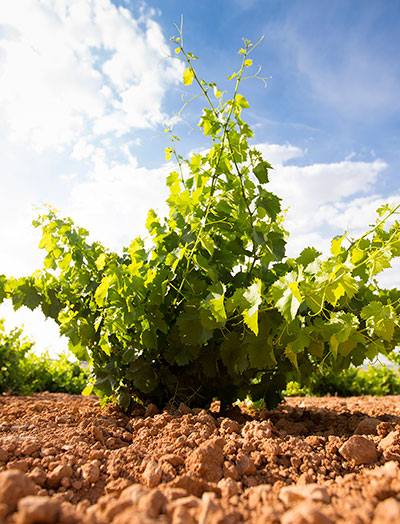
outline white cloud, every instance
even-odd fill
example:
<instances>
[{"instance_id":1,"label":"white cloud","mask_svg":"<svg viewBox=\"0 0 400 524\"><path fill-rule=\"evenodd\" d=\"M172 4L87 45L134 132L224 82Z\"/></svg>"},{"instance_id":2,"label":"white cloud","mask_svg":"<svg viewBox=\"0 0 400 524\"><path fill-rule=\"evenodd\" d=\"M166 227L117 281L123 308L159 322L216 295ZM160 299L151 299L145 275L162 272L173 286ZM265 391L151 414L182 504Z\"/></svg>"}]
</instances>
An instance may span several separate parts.
<instances>
[{"instance_id":1,"label":"white cloud","mask_svg":"<svg viewBox=\"0 0 400 524\"><path fill-rule=\"evenodd\" d=\"M38 151L48 148L61 148L78 140L82 132L100 134L111 132L122 134L134 128L150 127L168 119L161 107L167 87L177 82L183 67L178 61L162 61L169 53L159 25L146 14L135 20L127 9L115 6L110 0L21 0L17 2L0 2L0 23L8 28L0 39L0 115L9 127L9 134L15 140L23 140Z\"/></svg>"},{"instance_id":2,"label":"white cloud","mask_svg":"<svg viewBox=\"0 0 400 524\"><path fill-rule=\"evenodd\" d=\"M97 149L94 158L94 166L89 178L85 181L76 183L72 188L69 199L65 207L65 213L74 218L75 223L88 229L92 239L101 241L105 247L115 250L120 250L123 246L127 246L136 236L146 234L145 223L149 209L152 208L159 212L161 216L165 216L168 212L165 201L168 194L165 179L172 166L167 166L151 170L138 166L136 158L131 155L128 148L124 148L125 161L113 162L107 162L103 151Z\"/></svg>"},{"instance_id":3,"label":"white cloud","mask_svg":"<svg viewBox=\"0 0 400 524\"><path fill-rule=\"evenodd\" d=\"M328 164L315 164L303 166L289 165L284 165L287 160L301 156L301 149L288 147L280 152L278 146L265 144L263 152L267 159L279 152L281 156L277 156L274 170L270 172L270 189L283 199L283 208L288 208L287 219L287 226L292 235L307 235L317 232L321 233L328 228L338 230L354 226L363 227L368 225L366 213L359 214L357 207L361 203L365 206L365 201L359 201L359 194L367 194L374 189L380 173L387 167L385 162L377 159L371 162L363 162L347 160ZM377 197L369 197L370 207L379 207L381 200Z\"/></svg>"},{"instance_id":4,"label":"white cloud","mask_svg":"<svg viewBox=\"0 0 400 524\"><path fill-rule=\"evenodd\" d=\"M306 153L302 149L296 146L289 144L282 145L278 144L261 143L256 145L255 144L255 148L261 152L266 161L268 161L272 166L274 168L278 166L281 166L294 158L298 158L304 155Z\"/></svg>"}]
</instances>

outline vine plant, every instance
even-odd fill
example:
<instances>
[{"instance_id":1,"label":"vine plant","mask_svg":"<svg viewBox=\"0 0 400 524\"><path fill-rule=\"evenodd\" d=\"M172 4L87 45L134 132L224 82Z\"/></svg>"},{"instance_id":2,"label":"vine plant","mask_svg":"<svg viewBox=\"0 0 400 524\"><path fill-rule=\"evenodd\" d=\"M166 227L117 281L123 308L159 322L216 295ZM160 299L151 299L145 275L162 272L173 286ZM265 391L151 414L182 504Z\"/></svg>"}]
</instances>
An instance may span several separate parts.
<instances>
[{"instance_id":1,"label":"vine plant","mask_svg":"<svg viewBox=\"0 0 400 524\"><path fill-rule=\"evenodd\" d=\"M286 234L280 198L268 191L269 164L256 149L248 145L254 134L241 115L250 105L239 91L241 83L247 77L260 77L246 73L252 66L251 54L257 46L246 40L240 52L241 66L229 78L234 84L232 97L227 99L214 83L201 79L193 65L198 58L184 50L181 35L173 40L178 55L188 64L182 76L185 85L196 84L207 105L200 118L199 127L210 140L210 149L185 159L176 150L177 137L171 133L172 145L165 150L167 162L174 157L176 167L167 177L169 216L161 220L152 209L145 223L153 243L149 249L141 238L137 238L120 254L107 251L99 242L87 243L87 230L75 226L71 219L63 219L51 208L33 224L44 231L40 246L47 251L43 269L24 279L0 278L0 300L10 297L16 309L23 305L33 309L39 307L60 325L60 332L69 338L70 348L79 359L91 362L93 381L85 391L103 396L114 395L125 410L134 402L162 404L181 401L195 406L206 406L216 397L225 405L249 396L253 401L263 399L269 407L277 404L288 381L296 379L305 385L315 367L327 366L331 370L341 370L392 350L400 341L399 313L400 295L398 289L386 290L378 287L374 277L400 255L400 226L396 218L400 205L380 207L376 224L357 240L345 235L333 239L330 257L324 259L318 251L308 246L296 259L285 257Z\"/></svg>"}]
</instances>

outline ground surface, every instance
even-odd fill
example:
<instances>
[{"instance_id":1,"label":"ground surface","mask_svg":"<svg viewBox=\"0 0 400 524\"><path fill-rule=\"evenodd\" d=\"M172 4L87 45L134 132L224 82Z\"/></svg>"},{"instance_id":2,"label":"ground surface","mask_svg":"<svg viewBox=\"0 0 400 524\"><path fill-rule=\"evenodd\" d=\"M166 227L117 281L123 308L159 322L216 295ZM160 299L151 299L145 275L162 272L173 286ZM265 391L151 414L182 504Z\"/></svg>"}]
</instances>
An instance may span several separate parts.
<instances>
[{"instance_id":1,"label":"ground surface","mask_svg":"<svg viewBox=\"0 0 400 524\"><path fill-rule=\"evenodd\" d=\"M0 396L0 523L83 524L149 524L154 522L178 524L234 524L242 522L257 524L328 524L334 522L350 524L400 524L400 397L360 398L289 399L275 410L252 414L236 408L224 417L213 411L190 410L182 404L178 411L157 413L154 405L146 413L122 414L112 407L101 409L97 398L45 393L29 397Z\"/></svg>"}]
</instances>

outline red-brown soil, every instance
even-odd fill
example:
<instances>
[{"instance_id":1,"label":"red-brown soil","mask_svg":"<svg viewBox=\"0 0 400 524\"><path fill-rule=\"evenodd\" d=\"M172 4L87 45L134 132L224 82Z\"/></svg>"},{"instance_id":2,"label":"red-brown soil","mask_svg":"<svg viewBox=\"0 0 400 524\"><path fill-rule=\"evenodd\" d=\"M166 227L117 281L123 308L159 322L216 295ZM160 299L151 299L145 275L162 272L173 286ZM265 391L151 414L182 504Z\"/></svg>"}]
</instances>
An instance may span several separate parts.
<instances>
[{"instance_id":1,"label":"red-brown soil","mask_svg":"<svg viewBox=\"0 0 400 524\"><path fill-rule=\"evenodd\" d=\"M144 413L123 414L111 406L101 409L97 398L45 393L29 397L0 396L0 523L41 524L148 524L156 522L178 524L234 524L244 522L255 524L328 524L333 522L351 524L400 524L400 397L322 398L291 398L274 410L254 413L236 407L222 417L218 412L193 409L181 405L179 410L158 413L154 405Z\"/></svg>"}]
</instances>

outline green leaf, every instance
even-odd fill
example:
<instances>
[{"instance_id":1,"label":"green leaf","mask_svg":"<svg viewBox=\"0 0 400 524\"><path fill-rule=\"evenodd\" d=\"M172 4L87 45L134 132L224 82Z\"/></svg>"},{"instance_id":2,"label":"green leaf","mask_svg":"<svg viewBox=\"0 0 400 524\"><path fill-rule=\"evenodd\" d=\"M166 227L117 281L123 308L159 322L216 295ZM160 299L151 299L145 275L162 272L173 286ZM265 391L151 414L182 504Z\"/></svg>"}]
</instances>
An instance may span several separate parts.
<instances>
[{"instance_id":1,"label":"green leaf","mask_svg":"<svg viewBox=\"0 0 400 524\"><path fill-rule=\"evenodd\" d=\"M257 336L259 331L258 322L258 310L259 306L262 302L261 293L262 284L260 279L256 279L254 283L250 287L245 290L243 294L243 299L250 305L243 310L243 316L244 322L251 331Z\"/></svg>"},{"instance_id":2,"label":"green leaf","mask_svg":"<svg viewBox=\"0 0 400 524\"><path fill-rule=\"evenodd\" d=\"M262 190L260 192L260 196L257 201L257 205L265 209L272 220L275 221L277 216L281 210L280 199L272 193Z\"/></svg>"},{"instance_id":3,"label":"green leaf","mask_svg":"<svg viewBox=\"0 0 400 524\"><path fill-rule=\"evenodd\" d=\"M213 240L209 234L202 234L200 238L200 242L203 247L207 250L211 257L213 256L215 248L215 244Z\"/></svg>"},{"instance_id":4,"label":"green leaf","mask_svg":"<svg viewBox=\"0 0 400 524\"><path fill-rule=\"evenodd\" d=\"M371 336L374 335L383 339L384 340L389 341L393 338L394 332L398 318L394 309L391 305L384 305L377 301L373 301L362 308L360 315L362 319L366 320L366 325Z\"/></svg>"},{"instance_id":5,"label":"green leaf","mask_svg":"<svg viewBox=\"0 0 400 524\"><path fill-rule=\"evenodd\" d=\"M312 247L308 247L304 249L296 259L297 264L301 264L302 266L306 268L310 264L315 261L315 259L321 255L322 253L316 250L316 249Z\"/></svg>"},{"instance_id":6,"label":"green leaf","mask_svg":"<svg viewBox=\"0 0 400 524\"><path fill-rule=\"evenodd\" d=\"M188 68L184 70L183 75L183 79L184 85L188 86L192 84L193 82L194 77L194 73L192 68Z\"/></svg>"},{"instance_id":7,"label":"green leaf","mask_svg":"<svg viewBox=\"0 0 400 524\"><path fill-rule=\"evenodd\" d=\"M97 305L101 307L104 306L104 303L109 289L111 285L114 280L114 276L112 275L106 275L102 280L100 284L97 288L95 294L95 298Z\"/></svg>"},{"instance_id":8,"label":"green leaf","mask_svg":"<svg viewBox=\"0 0 400 524\"><path fill-rule=\"evenodd\" d=\"M95 264L98 270L101 271L105 266L106 261L106 257L105 253L101 253L98 257L95 262Z\"/></svg>"},{"instance_id":9,"label":"green leaf","mask_svg":"<svg viewBox=\"0 0 400 524\"><path fill-rule=\"evenodd\" d=\"M343 249L341 245L344 239L346 238L347 234L346 232L343 236L337 236L332 240L331 245L331 253L335 256L339 255Z\"/></svg>"},{"instance_id":10,"label":"green leaf","mask_svg":"<svg viewBox=\"0 0 400 524\"><path fill-rule=\"evenodd\" d=\"M251 333L246 334L244 341L246 351L248 355L250 366L257 369L262 370L275 367L277 363L274 352L274 338L273 334L275 327L274 321L266 313L261 313L259 317L259 331L258 335Z\"/></svg>"},{"instance_id":11,"label":"green leaf","mask_svg":"<svg viewBox=\"0 0 400 524\"><path fill-rule=\"evenodd\" d=\"M195 308L189 308L180 314L176 322L179 329L180 337L183 344L191 346L201 346L212 336L212 332L204 327L202 324L199 313Z\"/></svg>"},{"instance_id":12,"label":"green leaf","mask_svg":"<svg viewBox=\"0 0 400 524\"><path fill-rule=\"evenodd\" d=\"M240 94L237 94L236 97L236 103L242 108L249 108L250 106L244 96Z\"/></svg>"},{"instance_id":13,"label":"green leaf","mask_svg":"<svg viewBox=\"0 0 400 524\"><path fill-rule=\"evenodd\" d=\"M295 317L302 301L303 300L297 283L298 275L293 271L281 278L270 287L270 296L275 306L283 316L287 322L291 322Z\"/></svg>"},{"instance_id":14,"label":"green leaf","mask_svg":"<svg viewBox=\"0 0 400 524\"><path fill-rule=\"evenodd\" d=\"M90 396L92 393L95 385L91 384L87 386L83 389L83 390L81 394L84 396Z\"/></svg>"},{"instance_id":15,"label":"green leaf","mask_svg":"<svg viewBox=\"0 0 400 524\"><path fill-rule=\"evenodd\" d=\"M238 333L232 331L227 337L221 345L220 347L220 351L223 364L227 367L229 373L233 375L236 373L242 373L249 365L246 352L243 344Z\"/></svg>"},{"instance_id":16,"label":"green leaf","mask_svg":"<svg viewBox=\"0 0 400 524\"><path fill-rule=\"evenodd\" d=\"M171 159L173 150L171 147L167 147L166 149L165 147L165 157L167 162Z\"/></svg>"},{"instance_id":17,"label":"green leaf","mask_svg":"<svg viewBox=\"0 0 400 524\"><path fill-rule=\"evenodd\" d=\"M271 165L267 162L261 162L254 168L253 172L257 178L260 184L264 184L268 183L269 179L268 178L268 169L271 169Z\"/></svg>"}]
</instances>

